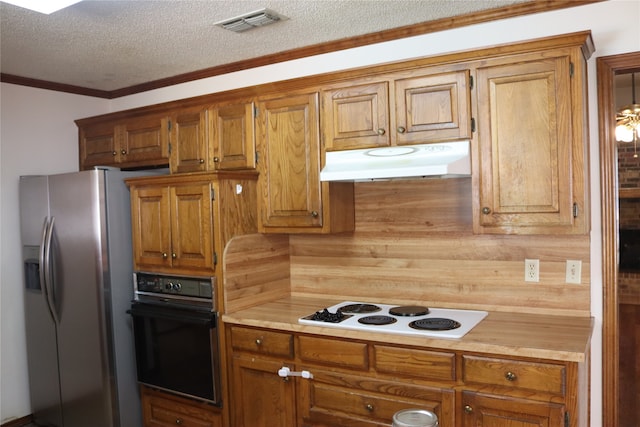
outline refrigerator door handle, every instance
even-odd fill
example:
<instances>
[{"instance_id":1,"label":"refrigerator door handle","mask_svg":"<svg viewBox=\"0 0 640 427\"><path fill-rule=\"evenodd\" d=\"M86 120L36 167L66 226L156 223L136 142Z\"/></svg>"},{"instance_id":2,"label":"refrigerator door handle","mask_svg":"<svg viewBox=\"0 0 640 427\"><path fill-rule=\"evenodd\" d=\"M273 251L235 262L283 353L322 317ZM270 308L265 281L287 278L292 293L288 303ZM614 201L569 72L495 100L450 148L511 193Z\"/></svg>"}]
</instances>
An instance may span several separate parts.
<instances>
[{"instance_id":1,"label":"refrigerator door handle","mask_svg":"<svg viewBox=\"0 0 640 427\"><path fill-rule=\"evenodd\" d=\"M43 237L43 243L41 247L42 258L41 263L43 274L43 279L47 304L52 317L55 323L59 325L59 320L56 309L54 289L52 266L52 241L55 217L51 217L47 220L45 220L45 229Z\"/></svg>"}]
</instances>

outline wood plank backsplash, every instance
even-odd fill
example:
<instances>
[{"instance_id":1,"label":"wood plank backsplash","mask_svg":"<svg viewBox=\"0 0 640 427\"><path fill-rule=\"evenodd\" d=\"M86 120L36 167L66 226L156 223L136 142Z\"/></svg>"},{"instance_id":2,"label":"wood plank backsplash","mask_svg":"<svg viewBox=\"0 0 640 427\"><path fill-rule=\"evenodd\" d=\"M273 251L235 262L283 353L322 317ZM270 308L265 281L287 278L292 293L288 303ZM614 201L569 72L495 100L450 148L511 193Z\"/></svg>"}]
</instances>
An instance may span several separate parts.
<instances>
[{"instance_id":1,"label":"wood plank backsplash","mask_svg":"<svg viewBox=\"0 0 640 427\"><path fill-rule=\"evenodd\" d=\"M404 180L355 184L356 210L356 232L336 235L289 235L291 292L298 295L324 294L349 299L403 303L424 303L431 306L467 308L481 308L500 311L522 311L545 314L590 315L590 236L528 236L476 235L472 233L471 178L458 179ZM565 283L565 260L582 260L582 279L579 285ZM540 259L540 282L524 282L524 258Z\"/></svg>"}]
</instances>

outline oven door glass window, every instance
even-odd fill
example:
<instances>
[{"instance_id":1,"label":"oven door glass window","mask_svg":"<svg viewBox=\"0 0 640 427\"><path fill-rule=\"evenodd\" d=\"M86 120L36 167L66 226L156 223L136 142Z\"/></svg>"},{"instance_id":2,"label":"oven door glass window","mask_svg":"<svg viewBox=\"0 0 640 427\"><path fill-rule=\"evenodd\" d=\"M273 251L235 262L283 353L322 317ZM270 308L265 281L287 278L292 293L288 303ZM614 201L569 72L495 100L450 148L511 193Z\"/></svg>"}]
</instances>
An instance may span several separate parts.
<instances>
[{"instance_id":1,"label":"oven door glass window","mask_svg":"<svg viewBox=\"0 0 640 427\"><path fill-rule=\"evenodd\" d=\"M138 381L144 384L177 393L206 400L218 404L217 387L217 338L215 313L156 306L147 304L134 304L129 312L133 317Z\"/></svg>"}]
</instances>

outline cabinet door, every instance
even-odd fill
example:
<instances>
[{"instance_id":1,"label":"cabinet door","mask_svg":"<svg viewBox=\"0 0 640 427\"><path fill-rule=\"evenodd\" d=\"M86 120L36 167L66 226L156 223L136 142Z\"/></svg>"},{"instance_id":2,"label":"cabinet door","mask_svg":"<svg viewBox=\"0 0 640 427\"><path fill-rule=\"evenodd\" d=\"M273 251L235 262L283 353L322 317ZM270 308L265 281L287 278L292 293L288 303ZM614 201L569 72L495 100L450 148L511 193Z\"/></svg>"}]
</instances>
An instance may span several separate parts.
<instances>
[{"instance_id":1,"label":"cabinet door","mask_svg":"<svg viewBox=\"0 0 640 427\"><path fill-rule=\"evenodd\" d=\"M208 142L207 127L207 110L197 109L190 111L186 111L174 114L171 118L170 146L171 150L170 159L170 165L171 173L197 172L206 170L206 158Z\"/></svg>"},{"instance_id":2,"label":"cabinet door","mask_svg":"<svg viewBox=\"0 0 640 427\"><path fill-rule=\"evenodd\" d=\"M469 78L470 74L468 70L395 80L396 136L396 145L458 140L471 138L471 111Z\"/></svg>"},{"instance_id":3,"label":"cabinet door","mask_svg":"<svg viewBox=\"0 0 640 427\"><path fill-rule=\"evenodd\" d=\"M171 262L170 256L171 250L170 225L170 196L168 186L144 186L142 187L132 187L131 192L132 226L132 233L134 264L135 270L143 270L160 266L170 266Z\"/></svg>"},{"instance_id":4,"label":"cabinet door","mask_svg":"<svg viewBox=\"0 0 640 427\"><path fill-rule=\"evenodd\" d=\"M121 158L121 162L134 166L157 165L165 165L169 163L168 139L169 140L168 118L163 116L151 116L132 119L123 123L118 126L119 147Z\"/></svg>"},{"instance_id":5,"label":"cabinet door","mask_svg":"<svg viewBox=\"0 0 640 427\"><path fill-rule=\"evenodd\" d=\"M116 165L120 160L120 155L116 139L115 125L112 123L100 124L80 128L79 133L80 170L85 170L90 169L96 166L101 165L105 166Z\"/></svg>"},{"instance_id":6,"label":"cabinet door","mask_svg":"<svg viewBox=\"0 0 640 427\"><path fill-rule=\"evenodd\" d=\"M211 139L209 160L215 170L256 169L255 147L254 102L243 103L217 106L211 110L211 118L210 125Z\"/></svg>"},{"instance_id":7,"label":"cabinet door","mask_svg":"<svg viewBox=\"0 0 640 427\"><path fill-rule=\"evenodd\" d=\"M322 124L325 150L330 151L380 147L391 145L389 126L389 89L387 81L362 84L354 82L348 86L322 91Z\"/></svg>"},{"instance_id":8,"label":"cabinet door","mask_svg":"<svg viewBox=\"0 0 640 427\"><path fill-rule=\"evenodd\" d=\"M554 403L530 401L485 395L472 392L462 392L462 411L461 418L463 427L565 427L565 413L564 406Z\"/></svg>"},{"instance_id":9,"label":"cabinet door","mask_svg":"<svg viewBox=\"0 0 640 427\"><path fill-rule=\"evenodd\" d=\"M213 246L212 187L209 182L197 183L171 186L171 243L172 250L171 255L173 267L207 270L214 270Z\"/></svg>"},{"instance_id":10,"label":"cabinet door","mask_svg":"<svg viewBox=\"0 0 640 427\"><path fill-rule=\"evenodd\" d=\"M580 191L574 191L572 173L574 167L583 170L585 165L572 162L572 108L583 108L571 104L570 57L560 56L509 65L488 66L478 69L478 97L479 177L479 196L474 208L474 231L484 233L513 233L528 234L577 232L573 229L574 195L580 198Z\"/></svg>"},{"instance_id":11,"label":"cabinet door","mask_svg":"<svg viewBox=\"0 0 640 427\"><path fill-rule=\"evenodd\" d=\"M259 198L260 206L260 231L268 231L273 228L277 232L282 232L287 229L323 227L321 187L319 176L320 157L318 111L318 93L313 93L274 99L264 100L259 103L260 143L261 158L258 164L260 175L259 179L261 190Z\"/></svg>"},{"instance_id":12,"label":"cabinet door","mask_svg":"<svg viewBox=\"0 0 640 427\"><path fill-rule=\"evenodd\" d=\"M291 427L296 425L295 418L295 381L288 378L283 379L276 374L281 367L287 366L293 371L293 365L284 364L276 361L236 354L233 357L231 382L231 424L235 427Z\"/></svg>"}]
</instances>

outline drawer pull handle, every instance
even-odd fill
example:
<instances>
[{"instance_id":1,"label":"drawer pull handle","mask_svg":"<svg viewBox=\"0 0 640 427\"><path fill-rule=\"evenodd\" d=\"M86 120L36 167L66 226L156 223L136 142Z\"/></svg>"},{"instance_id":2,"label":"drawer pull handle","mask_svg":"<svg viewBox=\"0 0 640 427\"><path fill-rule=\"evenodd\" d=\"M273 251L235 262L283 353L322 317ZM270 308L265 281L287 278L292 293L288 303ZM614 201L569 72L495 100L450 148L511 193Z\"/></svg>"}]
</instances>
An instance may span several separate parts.
<instances>
[{"instance_id":1,"label":"drawer pull handle","mask_svg":"<svg viewBox=\"0 0 640 427\"><path fill-rule=\"evenodd\" d=\"M114 150L112 153L113 156L116 156L117 154L116 150L115 152Z\"/></svg>"},{"instance_id":2,"label":"drawer pull handle","mask_svg":"<svg viewBox=\"0 0 640 427\"><path fill-rule=\"evenodd\" d=\"M166 259L168 257L167 253L163 253L162 255L163 259Z\"/></svg>"},{"instance_id":3,"label":"drawer pull handle","mask_svg":"<svg viewBox=\"0 0 640 427\"><path fill-rule=\"evenodd\" d=\"M216 164L217 163L220 161L219 156L218 158L217 156L213 158L213 160Z\"/></svg>"},{"instance_id":4,"label":"drawer pull handle","mask_svg":"<svg viewBox=\"0 0 640 427\"><path fill-rule=\"evenodd\" d=\"M482 213L485 215L487 215L491 213L491 209L488 207L483 207L482 209Z\"/></svg>"},{"instance_id":5,"label":"drawer pull handle","mask_svg":"<svg viewBox=\"0 0 640 427\"><path fill-rule=\"evenodd\" d=\"M176 259L177 258L177 254L176 253L172 253L172 259Z\"/></svg>"},{"instance_id":6,"label":"drawer pull handle","mask_svg":"<svg viewBox=\"0 0 640 427\"><path fill-rule=\"evenodd\" d=\"M203 159L199 159L199 163L202 164L206 161Z\"/></svg>"},{"instance_id":7,"label":"drawer pull handle","mask_svg":"<svg viewBox=\"0 0 640 427\"><path fill-rule=\"evenodd\" d=\"M317 218L319 215L320 214L316 211L312 211L311 214L311 215L313 218Z\"/></svg>"},{"instance_id":8,"label":"drawer pull handle","mask_svg":"<svg viewBox=\"0 0 640 427\"><path fill-rule=\"evenodd\" d=\"M261 346L262 344L262 340L259 338L255 340L255 344L258 346Z\"/></svg>"},{"instance_id":9,"label":"drawer pull handle","mask_svg":"<svg viewBox=\"0 0 640 427\"><path fill-rule=\"evenodd\" d=\"M182 425L183 421L182 419L178 418L175 420L175 424L178 425Z\"/></svg>"},{"instance_id":10,"label":"drawer pull handle","mask_svg":"<svg viewBox=\"0 0 640 427\"><path fill-rule=\"evenodd\" d=\"M313 374L308 371L304 370L300 371L292 371L287 367L283 367L278 370L278 375L283 378L287 378L291 376L299 376L306 379L310 379L313 378Z\"/></svg>"},{"instance_id":11,"label":"drawer pull handle","mask_svg":"<svg viewBox=\"0 0 640 427\"><path fill-rule=\"evenodd\" d=\"M516 374L510 371L505 374L505 378L509 381L515 381L517 378Z\"/></svg>"},{"instance_id":12,"label":"drawer pull handle","mask_svg":"<svg viewBox=\"0 0 640 427\"><path fill-rule=\"evenodd\" d=\"M465 405L464 408L464 412L467 414L471 414L473 412L473 408L471 406L467 405Z\"/></svg>"},{"instance_id":13,"label":"drawer pull handle","mask_svg":"<svg viewBox=\"0 0 640 427\"><path fill-rule=\"evenodd\" d=\"M126 155L127 153L127 151L123 149L122 148L121 153L122 155Z\"/></svg>"},{"instance_id":14,"label":"drawer pull handle","mask_svg":"<svg viewBox=\"0 0 640 427\"><path fill-rule=\"evenodd\" d=\"M374 406L371 404L367 404L366 403L365 408L368 412L373 412L374 410Z\"/></svg>"},{"instance_id":15,"label":"drawer pull handle","mask_svg":"<svg viewBox=\"0 0 640 427\"><path fill-rule=\"evenodd\" d=\"M397 128L398 133L403 134L404 132L405 134L406 128L401 126Z\"/></svg>"},{"instance_id":16,"label":"drawer pull handle","mask_svg":"<svg viewBox=\"0 0 640 427\"><path fill-rule=\"evenodd\" d=\"M377 131L377 134L380 135L384 135L386 133L385 129L381 128L380 127Z\"/></svg>"}]
</instances>

